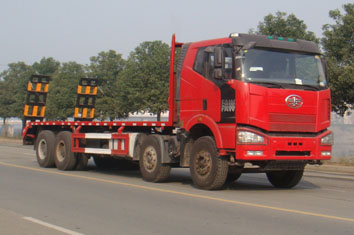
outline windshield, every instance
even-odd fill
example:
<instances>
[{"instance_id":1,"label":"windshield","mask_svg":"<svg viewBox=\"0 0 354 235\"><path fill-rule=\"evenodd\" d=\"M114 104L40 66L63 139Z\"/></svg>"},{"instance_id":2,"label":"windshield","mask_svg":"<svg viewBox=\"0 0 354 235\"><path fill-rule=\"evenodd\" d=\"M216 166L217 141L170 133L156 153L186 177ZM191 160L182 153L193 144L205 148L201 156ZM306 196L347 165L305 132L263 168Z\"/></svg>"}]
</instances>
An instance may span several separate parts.
<instances>
[{"instance_id":1,"label":"windshield","mask_svg":"<svg viewBox=\"0 0 354 235\"><path fill-rule=\"evenodd\" d=\"M280 85L280 86L289 85L295 85L295 87L313 87L319 89L327 88L326 81L321 59L319 55L309 54L302 54L298 53L268 50L258 49L252 49L248 50L241 50L236 57L236 72L242 80L252 83Z\"/></svg>"}]
</instances>

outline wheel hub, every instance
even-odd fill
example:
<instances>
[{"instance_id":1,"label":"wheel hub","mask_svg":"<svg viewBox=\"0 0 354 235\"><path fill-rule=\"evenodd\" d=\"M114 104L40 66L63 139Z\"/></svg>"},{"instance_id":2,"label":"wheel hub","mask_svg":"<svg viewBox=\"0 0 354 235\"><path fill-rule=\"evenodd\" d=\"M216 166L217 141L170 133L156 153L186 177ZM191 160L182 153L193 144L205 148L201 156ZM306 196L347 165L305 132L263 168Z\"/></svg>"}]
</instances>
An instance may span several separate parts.
<instances>
[{"instance_id":1,"label":"wheel hub","mask_svg":"<svg viewBox=\"0 0 354 235\"><path fill-rule=\"evenodd\" d=\"M41 139L38 145L39 145L38 152L38 157L42 160L44 160L46 158L47 154L47 144L46 140L42 139Z\"/></svg>"},{"instance_id":2,"label":"wheel hub","mask_svg":"<svg viewBox=\"0 0 354 235\"><path fill-rule=\"evenodd\" d=\"M211 168L211 157L210 153L204 151L200 151L197 156L195 161L196 171L199 175L204 176L208 174L210 172Z\"/></svg>"},{"instance_id":3,"label":"wheel hub","mask_svg":"<svg viewBox=\"0 0 354 235\"><path fill-rule=\"evenodd\" d=\"M155 149L151 146L150 146L145 149L143 157L143 161L145 169L149 172L153 172L156 167L157 161L157 154Z\"/></svg>"},{"instance_id":4,"label":"wheel hub","mask_svg":"<svg viewBox=\"0 0 354 235\"><path fill-rule=\"evenodd\" d=\"M65 145L64 141L60 141L57 146L56 153L56 155L58 159L60 162L64 161L66 153L65 152Z\"/></svg>"}]
</instances>

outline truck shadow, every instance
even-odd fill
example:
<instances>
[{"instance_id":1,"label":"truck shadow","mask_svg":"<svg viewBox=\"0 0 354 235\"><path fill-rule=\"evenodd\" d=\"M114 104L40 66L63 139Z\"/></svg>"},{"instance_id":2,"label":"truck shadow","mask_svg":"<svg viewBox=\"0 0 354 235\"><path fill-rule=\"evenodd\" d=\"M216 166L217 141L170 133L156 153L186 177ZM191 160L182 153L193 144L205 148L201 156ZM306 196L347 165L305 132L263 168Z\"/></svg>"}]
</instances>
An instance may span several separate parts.
<instances>
[{"instance_id":1,"label":"truck shadow","mask_svg":"<svg viewBox=\"0 0 354 235\"><path fill-rule=\"evenodd\" d=\"M225 188L229 190L283 190L308 190L320 188L318 185L311 183L311 182L304 179L301 180L298 185L291 189L287 189L277 188L273 187L269 181L264 173L257 174L253 174L251 173L249 174L244 174L236 181L225 185L224 189Z\"/></svg>"},{"instance_id":2,"label":"truck shadow","mask_svg":"<svg viewBox=\"0 0 354 235\"><path fill-rule=\"evenodd\" d=\"M254 191L261 190L270 191L276 190L276 191L297 190L295 191L302 190L311 190L315 189L320 188L320 187L307 181L303 180L296 186L293 188L289 189L285 188L285 189L273 187L266 179L258 181L259 180L255 181L255 180L251 181L240 179L240 180L224 185L224 189L230 190L243 191Z\"/></svg>"},{"instance_id":3,"label":"truck shadow","mask_svg":"<svg viewBox=\"0 0 354 235\"><path fill-rule=\"evenodd\" d=\"M98 168L95 166L90 166L85 170L92 172L104 175L120 176L132 178L141 178L141 176L139 170L135 169L131 170L124 170L117 168L111 167L113 168L103 169Z\"/></svg>"},{"instance_id":4,"label":"truck shadow","mask_svg":"<svg viewBox=\"0 0 354 235\"><path fill-rule=\"evenodd\" d=\"M287 190L308 190L320 188L319 186L308 181L303 179L297 186L292 189L282 189L273 187L268 181L265 174L244 174L237 181L225 184L222 190L239 191L254 191ZM94 164L89 164L87 170L93 172L100 174L106 175L126 177L131 178L138 178L143 180L140 173L139 169L117 169L119 168L101 169L97 168ZM192 180L188 169L178 168L172 168L170 176L165 181L158 184L167 184L172 183L185 185L189 185L194 188Z\"/></svg>"}]
</instances>

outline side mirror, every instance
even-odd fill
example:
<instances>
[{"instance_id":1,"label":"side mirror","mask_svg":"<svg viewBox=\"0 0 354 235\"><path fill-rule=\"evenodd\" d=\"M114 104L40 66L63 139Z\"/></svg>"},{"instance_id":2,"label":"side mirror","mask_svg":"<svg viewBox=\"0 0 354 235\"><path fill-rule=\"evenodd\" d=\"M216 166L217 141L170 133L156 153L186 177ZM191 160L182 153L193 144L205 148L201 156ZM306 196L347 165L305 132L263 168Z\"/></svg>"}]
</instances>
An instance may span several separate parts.
<instances>
[{"instance_id":1,"label":"side mirror","mask_svg":"<svg viewBox=\"0 0 354 235\"><path fill-rule=\"evenodd\" d=\"M223 69L221 68L215 68L213 72L214 72L214 78L218 80L220 80L224 78L224 76Z\"/></svg>"},{"instance_id":2,"label":"side mirror","mask_svg":"<svg viewBox=\"0 0 354 235\"><path fill-rule=\"evenodd\" d=\"M223 48L219 47L215 47L214 52L214 58L215 56L214 63L214 68L223 68Z\"/></svg>"}]
</instances>

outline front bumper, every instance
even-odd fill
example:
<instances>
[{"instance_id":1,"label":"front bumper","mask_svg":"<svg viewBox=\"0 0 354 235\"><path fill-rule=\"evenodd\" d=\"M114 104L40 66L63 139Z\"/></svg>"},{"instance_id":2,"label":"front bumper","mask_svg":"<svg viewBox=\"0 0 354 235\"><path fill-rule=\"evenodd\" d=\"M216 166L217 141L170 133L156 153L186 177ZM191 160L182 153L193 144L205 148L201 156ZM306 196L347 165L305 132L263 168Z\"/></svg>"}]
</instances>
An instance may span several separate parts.
<instances>
[{"instance_id":1,"label":"front bumper","mask_svg":"<svg viewBox=\"0 0 354 235\"><path fill-rule=\"evenodd\" d=\"M332 145L321 145L321 138L327 135L332 132L328 130L318 135L313 137L295 136L274 136L266 135L263 133L258 133L265 137L265 142L262 144L243 144L237 143L235 156L236 160L327 160L331 159L331 155Z\"/></svg>"}]
</instances>

